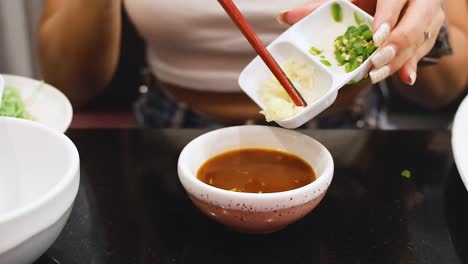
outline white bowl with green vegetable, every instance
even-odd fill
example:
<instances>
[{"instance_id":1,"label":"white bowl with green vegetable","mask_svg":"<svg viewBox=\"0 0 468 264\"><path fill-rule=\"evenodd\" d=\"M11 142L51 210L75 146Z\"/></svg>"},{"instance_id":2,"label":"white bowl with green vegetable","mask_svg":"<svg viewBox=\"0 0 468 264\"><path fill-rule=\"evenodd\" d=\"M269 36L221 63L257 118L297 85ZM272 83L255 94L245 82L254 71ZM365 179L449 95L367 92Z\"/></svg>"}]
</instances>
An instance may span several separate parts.
<instances>
[{"instance_id":1,"label":"white bowl with green vegetable","mask_svg":"<svg viewBox=\"0 0 468 264\"><path fill-rule=\"evenodd\" d=\"M2 76L0 74L0 106L1 108L2 100L3 93L4 87L4 80Z\"/></svg>"},{"instance_id":2,"label":"white bowl with green vegetable","mask_svg":"<svg viewBox=\"0 0 468 264\"><path fill-rule=\"evenodd\" d=\"M2 103L0 107L0 117L11 117L32 120L43 124L60 132L65 132L68 128L72 120L73 114L71 103L65 95L57 89L41 81L19 76L3 74L5 85L2 98L1 99Z\"/></svg>"},{"instance_id":3,"label":"white bowl with green vegetable","mask_svg":"<svg viewBox=\"0 0 468 264\"><path fill-rule=\"evenodd\" d=\"M284 128L297 128L304 124L326 109L335 101L338 91L347 84L360 81L367 76L372 65L371 58L377 48L373 45L371 26L373 18L368 14L347 0L333 0L326 3L287 30L271 43L267 48L283 69L307 103L307 107L296 107L261 59L257 56L242 72L239 78L239 85L246 94L259 105L266 117L267 121L274 121Z\"/></svg>"}]
</instances>

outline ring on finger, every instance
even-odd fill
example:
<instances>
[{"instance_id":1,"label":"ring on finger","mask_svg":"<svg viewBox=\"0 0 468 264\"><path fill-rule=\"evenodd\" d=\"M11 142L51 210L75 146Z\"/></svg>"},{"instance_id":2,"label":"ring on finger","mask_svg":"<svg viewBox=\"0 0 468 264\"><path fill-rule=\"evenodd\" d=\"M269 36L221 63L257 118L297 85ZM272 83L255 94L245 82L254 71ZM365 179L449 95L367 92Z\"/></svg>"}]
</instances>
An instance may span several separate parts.
<instances>
[{"instance_id":1,"label":"ring on finger","mask_svg":"<svg viewBox=\"0 0 468 264\"><path fill-rule=\"evenodd\" d=\"M432 38L432 33L429 31L425 31L424 34L424 40L426 41Z\"/></svg>"}]
</instances>

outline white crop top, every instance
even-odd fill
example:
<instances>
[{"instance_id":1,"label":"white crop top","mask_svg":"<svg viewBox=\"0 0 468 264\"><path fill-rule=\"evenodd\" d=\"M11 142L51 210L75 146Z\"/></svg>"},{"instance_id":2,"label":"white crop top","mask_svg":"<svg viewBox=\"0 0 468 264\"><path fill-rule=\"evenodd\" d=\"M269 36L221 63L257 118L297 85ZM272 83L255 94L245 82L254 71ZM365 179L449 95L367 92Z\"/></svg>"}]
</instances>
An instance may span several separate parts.
<instances>
[{"instance_id":1,"label":"white crop top","mask_svg":"<svg viewBox=\"0 0 468 264\"><path fill-rule=\"evenodd\" d=\"M144 39L147 47L147 60L155 75L162 81L188 88L200 90L226 92L239 91L237 80L241 71L251 59L255 58L255 53L250 45L216 0L125 0L125 6L129 16ZM288 27L278 24L275 19L279 12L301 5L306 0L236 0L236 4L253 27L265 45L269 43Z\"/></svg>"}]
</instances>

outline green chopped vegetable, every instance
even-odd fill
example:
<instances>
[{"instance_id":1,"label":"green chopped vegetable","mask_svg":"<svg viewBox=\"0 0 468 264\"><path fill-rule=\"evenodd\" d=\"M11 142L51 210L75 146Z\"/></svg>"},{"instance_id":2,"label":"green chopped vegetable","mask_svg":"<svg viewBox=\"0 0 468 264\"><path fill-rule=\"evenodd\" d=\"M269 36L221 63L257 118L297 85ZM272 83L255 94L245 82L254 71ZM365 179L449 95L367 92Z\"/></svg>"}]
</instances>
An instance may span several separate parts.
<instances>
[{"instance_id":1,"label":"green chopped vegetable","mask_svg":"<svg viewBox=\"0 0 468 264\"><path fill-rule=\"evenodd\" d=\"M332 64L327 60L320 60L320 62L326 66L330 67Z\"/></svg>"},{"instance_id":2,"label":"green chopped vegetable","mask_svg":"<svg viewBox=\"0 0 468 264\"><path fill-rule=\"evenodd\" d=\"M0 109L0 116L27 119L32 119L32 116L26 111L26 107L18 91L11 87L5 85L2 99L2 103Z\"/></svg>"},{"instance_id":3,"label":"green chopped vegetable","mask_svg":"<svg viewBox=\"0 0 468 264\"><path fill-rule=\"evenodd\" d=\"M365 57L369 57L376 49L377 51L377 47L373 46L375 45L371 45L367 47L363 54Z\"/></svg>"},{"instance_id":4,"label":"green chopped vegetable","mask_svg":"<svg viewBox=\"0 0 468 264\"><path fill-rule=\"evenodd\" d=\"M320 50L314 47L311 47L310 52L312 55L320 55L323 51L324 50Z\"/></svg>"},{"instance_id":5,"label":"green chopped vegetable","mask_svg":"<svg viewBox=\"0 0 468 264\"><path fill-rule=\"evenodd\" d=\"M320 58L324 59L325 57L326 56L320 55Z\"/></svg>"},{"instance_id":6,"label":"green chopped vegetable","mask_svg":"<svg viewBox=\"0 0 468 264\"><path fill-rule=\"evenodd\" d=\"M358 12L354 12L354 19L357 25L363 24L362 23L363 21L357 13Z\"/></svg>"},{"instance_id":7,"label":"green chopped vegetable","mask_svg":"<svg viewBox=\"0 0 468 264\"><path fill-rule=\"evenodd\" d=\"M331 6L332 15L333 19L337 22L341 22L343 19L342 11L341 6L337 3L333 3Z\"/></svg>"},{"instance_id":8,"label":"green chopped vegetable","mask_svg":"<svg viewBox=\"0 0 468 264\"><path fill-rule=\"evenodd\" d=\"M370 31L369 26L367 25L361 25L358 27L358 31L360 35L361 34L365 32L366 31Z\"/></svg>"},{"instance_id":9,"label":"green chopped vegetable","mask_svg":"<svg viewBox=\"0 0 468 264\"><path fill-rule=\"evenodd\" d=\"M369 41L371 40L373 35L371 31L369 30L367 30L363 32L362 35L365 39L365 40Z\"/></svg>"},{"instance_id":10,"label":"green chopped vegetable","mask_svg":"<svg viewBox=\"0 0 468 264\"><path fill-rule=\"evenodd\" d=\"M353 71L359 67L360 65L361 64L356 61L352 61L354 62L348 63L346 64L345 69L347 73L348 71L348 73Z\"/></svg>"},{"instance_id":11,"label":"green chopped vegetable","mask_svg":"<svg viewBox=\"0 0 468 264\"><path fill-rule=\"evenodd\" d=\"M343 35L336 37L334 46L335 50L335 57L338 62L340 66L344 66L347 73L354 71L356 69L377 49L373 43L372 38L372 33L368 25L362 25L358 26L349 26L346 31Z\"/></svg>"},{"instance_id":12,"label":"green chopped vegetable","mask_svg":"<svg viewBox=\"0 0 468 264\"><path fill-rule=\"evenodd\" d=\"M410 179L412 177L411 173L412 172L406 169L401 172L401 176L407 179Z\"/></svg>"},{"instance_id":13,"label":"green chopped vegetable","mask_svg":"<svg viewBox=\"0 0 468 264\"><path fill-rule=\"evenodd\" d=\"M349 27L348 28L346 32L345 31L345 36L348 36L356 32L357 28L355 26L351 26Z\"/></svg>"}]
</instances>

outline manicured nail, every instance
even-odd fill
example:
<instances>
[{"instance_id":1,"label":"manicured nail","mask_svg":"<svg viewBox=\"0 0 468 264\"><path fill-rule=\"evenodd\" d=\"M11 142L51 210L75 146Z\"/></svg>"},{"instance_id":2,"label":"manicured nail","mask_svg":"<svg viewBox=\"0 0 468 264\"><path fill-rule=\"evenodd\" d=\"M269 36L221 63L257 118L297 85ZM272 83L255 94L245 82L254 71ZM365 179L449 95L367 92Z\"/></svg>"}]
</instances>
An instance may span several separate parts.
<instances>
[{"instance_id":1,"label":"manicured nail","mask_svg":"<svg viewBox=\"0 0 468 264\"><path fill-rule=\"evenodd\" d=\"M389 24L385 23L380 26L378 30L374 33L373 37L374 43L377 47L381 45L388 37L390 33L390 28Z\"/></svg>"},{"instance_id":2,"label":"manicured nail","mask_svg":"<svg viewBox=\"0 0 468 264\"><path fill-rule=\"evenodd\" d=\"M282 25L286 24L285 17L289 10L285 11L284 11L278 14L278 16L276 18L277 22Z\"/></svg>"},{"instance_id":3,"label":"manicured nail","mask_svg":"<svg viewBox=\"0 0 468 264\"><path fill-rule=\"evenodd\" d=\"M413 71L409 74L410 78L410 84L412 87L415 83L417 78L417 75L415 71Z\"/></svg>"},{"instance_id":4,"label":"manicured nail","mask_svg":"<svg viewBox=\"0 0 468 264\"><path fill-rule=\"evenodd\" d=\"M396 55L396 49L391 45L390 45L383 48L374 55L371 59L375 68L379 68L389 63Z\"/></svg>"},{"instance_id":5,"label":"manicured nail","mask_svg":"<svg viewBox=\"0 0 468 264\"><path fill-rule=\"evenodd\" d=\"M383 66L383 67L374 70L369 73L370 78L371 78L373 84L377 83L385 79L389 76L390 70L391 69L387 66Z\"/></svg>"}]
</instances>

